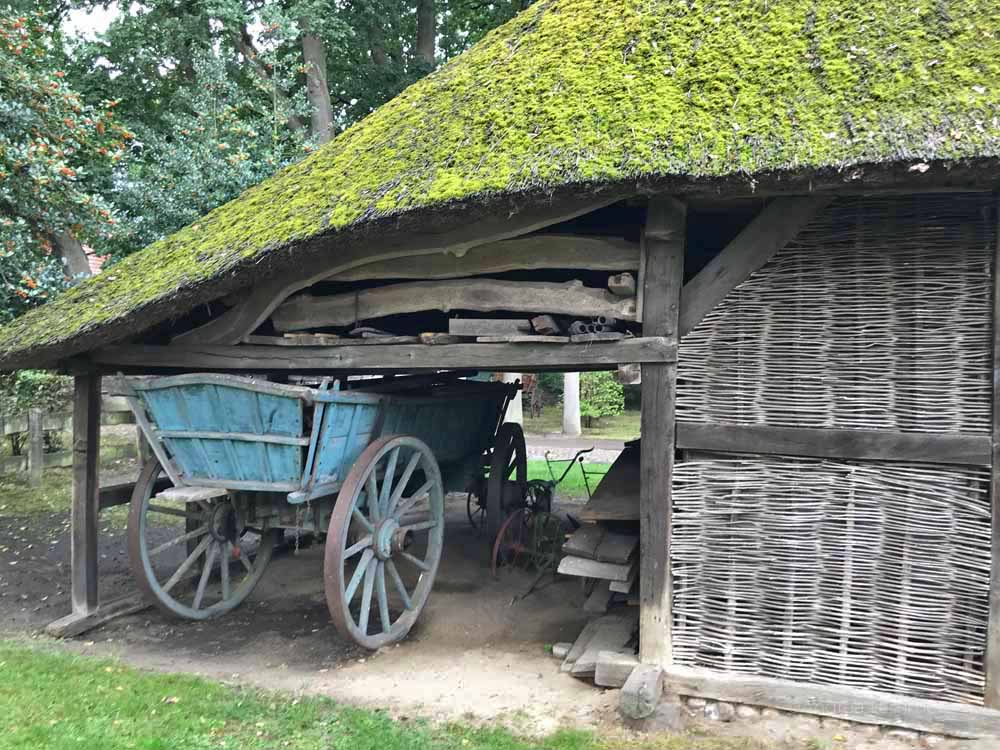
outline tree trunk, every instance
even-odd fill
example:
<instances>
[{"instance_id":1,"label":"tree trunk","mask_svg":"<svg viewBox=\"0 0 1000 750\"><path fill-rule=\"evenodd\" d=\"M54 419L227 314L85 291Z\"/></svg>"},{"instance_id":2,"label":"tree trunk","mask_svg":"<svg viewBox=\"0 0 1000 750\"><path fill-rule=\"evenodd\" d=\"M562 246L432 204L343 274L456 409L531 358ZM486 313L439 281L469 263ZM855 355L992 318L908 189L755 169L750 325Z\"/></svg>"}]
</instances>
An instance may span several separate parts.
<instances>
[{"instance_id":1,"label":"tree trunk","mask_svg":"<svg viewBox=\"0 0 1000 750\"><path fill-rule=\"evenodd\" d=\"M580 410L580 373L564 373L563 411L563 434L571 436L578 436L582 433Z\"/></svg>"},{"instance_id":2,"label":"tree trunk","mask_svg":"<svg viewBox=\"0 0 1000 750\"><path fill-rule=\"evenodd\" d=\"M235 35L235 41L238 49L246 61L254 75L271 89L276 100L287 114L286 121L289 128L294 131L305 130L305 125L301 119L292 112L292 104L287 93L279 88L266 68L258 59L258 54L249 31L245 26Z\"/></svg>"},{"instance_id":3,"label":"tree trunk","mask_svg":"<svg viewBox=\"0 0 1000 750\"><path fill-rule=\"evenodd\" d=\"M71 280L92 275L88 258L82 244L68 232L57 232L52 235L52 239L62 259L66 276Z\"/></svg>"},{"instance_id":4,"label":"tree trunk","mask_svg":"<svg viewBox=\"0 0 1000 750\"><path fill-rule=\"evenodd\" d=\"M416 55L419 61L426 65L428 69L433 69L435 62L436 36L436 15L435 0L418 0L417 7L417 22Z\"/></svg>"},{"instance_id":5,"label":"tree trunk","mask_svg":"<svg viewBox=\"0 0 1000 750\"><path fill-rule=\"evenodd\" d=\"M325 47L322 40L309 32L306 20L299 20L302 31L302 48L305 65L307 96L312 107L311 130L313 136L320 144L329 142L332 137L333 120L331 100L327 78L327 69Z\"/></svg>"}]
</instances>

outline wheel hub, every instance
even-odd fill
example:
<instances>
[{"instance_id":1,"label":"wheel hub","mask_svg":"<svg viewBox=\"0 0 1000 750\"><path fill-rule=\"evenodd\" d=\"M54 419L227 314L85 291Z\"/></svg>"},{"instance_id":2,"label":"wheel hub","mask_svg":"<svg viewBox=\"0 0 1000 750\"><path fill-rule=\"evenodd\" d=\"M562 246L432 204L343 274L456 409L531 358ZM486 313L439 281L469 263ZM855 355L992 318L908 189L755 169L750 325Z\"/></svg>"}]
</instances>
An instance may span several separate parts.
<instances>
[{"instance_id":1,"label":"wheel hub","mask_svg":"<svg viewBox=\"0 0 1000 750\"><path fill-rule=\"evenodd\" d=\"M413 533L400 527L397 520L391 518L383 521L376 528L373 541L373 546L376 557L381 560L388 560L394 555L408 548L412 541Z\"/></svg>"}]
</instances>

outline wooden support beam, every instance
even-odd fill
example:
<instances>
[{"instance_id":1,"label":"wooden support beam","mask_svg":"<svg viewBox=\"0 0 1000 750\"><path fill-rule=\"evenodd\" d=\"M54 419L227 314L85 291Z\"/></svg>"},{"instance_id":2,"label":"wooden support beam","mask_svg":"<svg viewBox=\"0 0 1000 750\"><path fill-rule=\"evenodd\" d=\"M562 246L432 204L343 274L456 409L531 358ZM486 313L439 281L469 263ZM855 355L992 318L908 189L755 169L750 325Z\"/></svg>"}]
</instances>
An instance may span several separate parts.
<instances>
[{"instance_id":1,"label":"wooden support beam","mask_svg":"<svg viewBox=\"0 0 1000 750\"><path fill-rule=\"evenodd\" d=\"M74 615L87 615L98 607L98 539L101 378L97 375L77 375L74 380L73 449L71 529L71 601Z\"/></svg>"},{"instance_id":2,"label":"wooden support beam","mask_svg":"<svg viewBox=\"0 0 1000 750\"><path fill-rule=\"evenodd\" d=\"M759 425L728 425L679 422L677 426L677 446L682 449L732 453L767 454L848 459L904 461L986 466L992 463L992 440L988 436L945 433L907 433L883 430L778 427Z\"/></svg>"},{"instance_id":3,"label":"wooden support beam","mask_svg":"<svg viewBox=\"0 0 1000 750\"><path fill-rule=\"evenodd\" d=\"M362 281L386 279L446 279L523 270L564 269L606 271L625 271L638 269L640 251L637 243L614 237L550 234L534 234L482 245L461 254L451 251L440 251L434 254L371 263L332 275L330 280L343 281Z\"/></svg>"},{"instance_id":4,"label":"wooden support beam","mask_svg":"<svg viewBox=\"0 0 1000 750\"><path fill-rule=\"evenodd\" d=\"M671 486L675 448L675 406L677 371L676 362L663 363L644 363L642 367L641 419L642 447L640 461L640 659L644 664L660 666L672 663L672 585L668 551L671 528ZM643 272L643 332L675 343L679 339L678 328L686 242L686 204L672 197L660 196L650 199L643 241L645 261Z\"/></svg>"},{"instance_id":5,"label":"wooden support beam","mask_svg":"<svg viewBox=\"0 0 1000 750\"><path fill-rule=\"evenodd\" d=\"M38 408L30 408L28 416L27 451L27 464L29 479L29 486L38 488L42 483L43 471L45 462L44 447L44 438L43 415L42 410Z\"/></svg>"},{"instance_id":6,"label":"wooden support beam","mask_svg":"<svg viewBox=\"0 0 1000 750\"><path fill-rule=\"evenodd\" d=\"M405 283L365 289L343 294L317 297L309 294L298 295L281 304L271 316L276 330L283 332L314 328L350 326L359 321L428 310L450 311L455 310L529 312L543 312L581 317L605 316L625 320L635 320L635 299L617 297L605 289L587 288L579 281L560 283L505 281L485 279L454 280Z\"/></svg>"},{"instance_id":7,"label":"wooden support beam","mask_svg":"<svg viewBox=\"0 0 1000 750\"><path fill-rule=\"evenodd\" d=\"M692 330L736 287L762 266L784 247L820 212L833 201L829 196L795 196L775 199L718 255L684 286L679 328L682 337Z\"/></svg>"},{"instance_id":8,"label":"wooden support beam","mask_svg":"<svg viewBox=\"0 0 1000 750\"><path fill-rule=\"evenodd\" d=\"M964 704L915 698L851 687L823 685L671 665L665 668L666 685L669 690L681 695L760 706L766 706L786 711L832 717L854 722L903 728L957 737L972 738L1000 736L1000 711Z\"/></svg>"},{"instance_id":9,"label":"wooden support beam","mask_svg":"<svg viewBox=\"0 0 1000 750\"><path fill-rule=\"evenodd\" d=\"M995 250L994 254L993 371L993 418L991 496L991 575L990 579L987 639L984 658L985 690L985 705L1000 710L1000 194L994 202Z\"/></svg>"},{"instance_id":10,"label":"wooden support beam","mask_svg":"<svg viewBox=\"0 0 1000 750\"><path fill-rule=\"evenodd\" d=\"M469 223L457 229L437 231L432 224L418 236L410 234L397 236L376 247L355 245L338 252L331 252L332 264L324 267L306 266L257 284L246 300L209 323L179 336L176 340L191 344L235 344L254 331L289 296L319 281L359 266L413 256L432 255L446 251L461 254L478 246L527 234L610 205L630 195L633 190L627 187L604 191L600 195L585 194L553 204L533 202L515 214L503 214L491 219Z\"/></svg>"},{"instance_id":11,"label":"wooden support beam","mask_svg":"<svg viewBox=\"0 0 1000 750\"><path fill-rule=\"evenodd\" d=\"M106 367L138 371L173 369L181 370L265 372L284 371L344 371L363 372L460 369L507 371L518 372L540 368L605 367L612 370L620 363L668 362L676 359L676 342L660 337L644 337L593 345L571 344L457 344L445 346L408 345L323 347L219 346L117 346L94 351L90 361Z\"/></svg>"}]
</instances>

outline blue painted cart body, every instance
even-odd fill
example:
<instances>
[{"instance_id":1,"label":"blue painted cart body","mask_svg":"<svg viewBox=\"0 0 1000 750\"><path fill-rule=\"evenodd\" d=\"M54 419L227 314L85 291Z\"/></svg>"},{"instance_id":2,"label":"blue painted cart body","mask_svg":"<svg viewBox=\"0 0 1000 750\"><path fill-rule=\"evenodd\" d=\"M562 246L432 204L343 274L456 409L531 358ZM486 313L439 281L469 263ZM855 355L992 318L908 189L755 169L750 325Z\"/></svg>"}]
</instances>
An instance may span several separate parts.
<instances>
[{"instance_id":1,"label":"blue painted cart body","mask_svg":"<svg viewBox=\"0 0 1000 750\"><path fill-rule=\"evenodd\" d=\"M232 376L210 374L126 380L122 388L150 445L175 486L219 487L234 490L288 493L289 503L300 503L337 492L355 460L370 443L381 436L403 434L418 437L430 447L440 465L446 492L463 489L482 469L482 456L491 443L517 385L458 381L412 393L380 393L283 385Z\"/></svg>"}]
</instances>

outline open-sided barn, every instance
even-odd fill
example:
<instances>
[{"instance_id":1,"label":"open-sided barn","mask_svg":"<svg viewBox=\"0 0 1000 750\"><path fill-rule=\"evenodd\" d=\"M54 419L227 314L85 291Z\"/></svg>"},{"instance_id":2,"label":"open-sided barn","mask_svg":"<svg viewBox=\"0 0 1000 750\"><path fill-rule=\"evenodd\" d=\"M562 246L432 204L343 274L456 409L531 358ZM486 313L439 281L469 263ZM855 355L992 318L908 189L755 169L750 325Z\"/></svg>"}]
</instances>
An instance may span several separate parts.
<instances>
[{"instance_id":1,"label":"open-sided barn","mask_svg":"<svg viewBox=\"0 0 1000 750\"><path fill-rule=\"evenodd\" d=\"M298 164L0 330L0 368L57 367L76 376L73 621L98 611L95 542L100 499L96 470L97 399L102 375L209 372L266 375L414 374L447 370L560 371L642 366L641 660L675 692L969 736L1000 732L1000 436L997 275L1000 146L1000 9L992 0L894 2L543 0ZM540 315L614 318L627 337L605 340L521 336L442 339L452 315L480 318ZM357 325L394 329L398 340L345 338ZM635 293L608 288L609 276L627 272L639 281Z\"/></svg>"}]
</instances>

